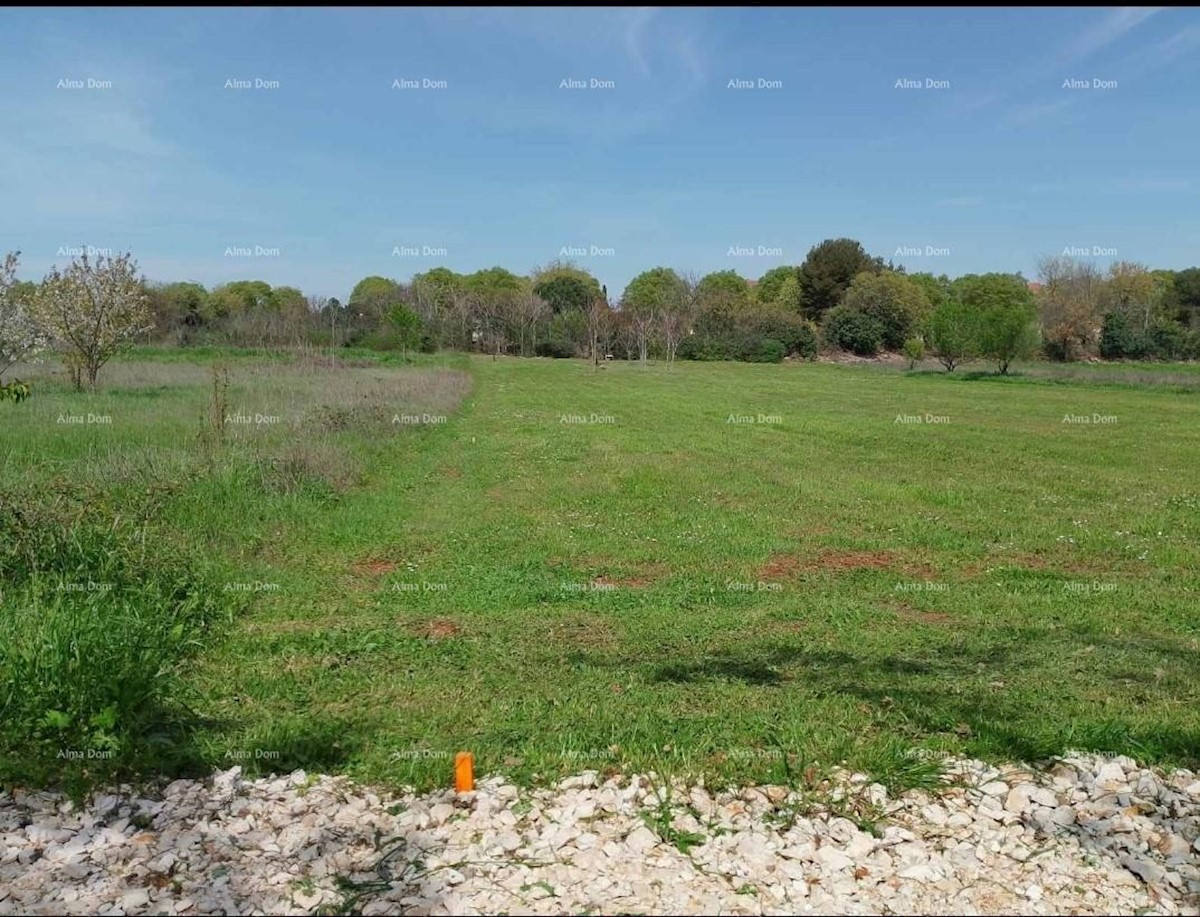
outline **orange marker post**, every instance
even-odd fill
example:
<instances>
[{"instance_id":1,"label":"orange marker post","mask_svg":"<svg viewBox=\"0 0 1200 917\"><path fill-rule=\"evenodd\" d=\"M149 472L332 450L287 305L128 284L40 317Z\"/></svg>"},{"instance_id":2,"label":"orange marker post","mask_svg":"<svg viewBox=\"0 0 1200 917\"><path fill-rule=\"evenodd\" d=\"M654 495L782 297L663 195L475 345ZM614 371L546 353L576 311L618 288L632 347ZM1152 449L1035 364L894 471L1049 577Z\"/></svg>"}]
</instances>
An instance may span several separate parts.
<instances>
[{"instance_id":1,"label":"orange marker post","mask_svg":"<svg viewBox=\"0 0 1200 917\"><path fill-rule=\"evenodd\" d=\"M457 792L471 792L474 788L473 761L473 753L464 751L457 753L455 760L455 787Z\"/></svg>"}]
</instances>

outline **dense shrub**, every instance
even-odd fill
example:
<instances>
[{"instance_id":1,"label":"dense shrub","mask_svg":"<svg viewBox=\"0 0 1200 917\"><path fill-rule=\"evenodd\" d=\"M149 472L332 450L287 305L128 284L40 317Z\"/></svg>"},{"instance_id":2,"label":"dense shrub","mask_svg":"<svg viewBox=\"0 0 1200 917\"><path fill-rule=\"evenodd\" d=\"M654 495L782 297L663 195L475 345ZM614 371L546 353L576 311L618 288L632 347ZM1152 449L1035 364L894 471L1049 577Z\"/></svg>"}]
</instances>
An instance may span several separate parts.
<instances>
[{"instance_id":1,"label":"dense shrub","mask_svg":"<svg viewBox=\"0 0 1200 917\"><path fill-rule=\"evenodd\" d=\"M540 357L563 358L573 358L576 354L576 348L573 342L560 338L554 338L537 342L535 349L535 354Z\"/></svg>"},{"instance_id":2,"label":"dense shrub","mask_svg":"<svg viewBox=\"0 0 1200 917\"><path fill-rule=\"evenodd\" d=\"M907 277L890 271L865 272L856 276L844 296L841 305L874 318L883 328L881 348L893 351L899 350L930 312L930 304L922 287Z\"/></svg>"},{"instance_id":3,"label":"dense shrub","mask_svg":"<svg viewBox=\"0 0 1200 917\"><path fill-rule=\"evenodd\" d=\"M1131 329L1125 316L1117 312L1106 314L1103 321L1099 343L1099 351L1102 358L1109 360L1132 359L1142 356L1143 342Z\"/></svg>"},{"instance_id":4,"label":"dense shrub","mask_svg":"<svg viewBox=\"0 0 1200 917\"><path fill-rule=\"evenodd\" d=\"M1043 338L1042 352L1046 359L1055 362L1069 362L1073 356L1072 349L1069 342L1062 339L1054 338Z\"/></svg>"},{"instance_id":5,"label":"dense shrub","mask_svg":"<svg viewBox=\"0 0 1200 917\"><path fill-rule=\"evenodd\" d=\"M816 359L819 351L819 340L816 325L806 320L794 341L792 352L803 359L811 361Z\"/></svg>"},{"instance_id":6,"label":"dense shrub","mask_svg":"<svg viewBox=\"0 0 1200 917\"><path fill-rule=\"evenodd\" d=\"M1151 325L1144 336L1142 348L1143 353L1150 358L1167 361L1185 359L1189 346L1188 335L1180 325L1169 321L1158 321Z\"/></svg>"},{"instance_id":7,"label":"dense shrub","mask_svg":"<svg viewBox=\"0 0 1200 917\"><path fill-rule=\"evenodd\" d=\"M736 351L736 359L746 362L761 363L777 363L783 360L787 351L785 345L777 339L752 334L742 338Z\"/></svg>"},{"instance_id":8,"label":"dense shrub","mask_svg":"<svg viewBox=\"0 0 1200 917\"><path fill-rule=\"evenodd\" d=\"M0 494L0 580L5 588L0 610L0 781L57 779L86 768L92 775L160 765L181 759L187 710L178 668L233 605L222 591L198 572L196 563L160 536L111 507L104 511L56 493L52 499L12 491Z\"/></svg>"},{"instance_id":9,"label":"dense shrub","mask_svg":"<svg viewBox=\"0 0 1200 917\"><path fill-rule=\"evenodd\" d=\"M807 331L813 326L796 312L791 312L776 305L768 304L747 309L736 317L736 327L744 337L760 336L777 340L784 345L786 354L796 352L803 342Z\"/></svg>"},{"instance_id":10,"label":"dense shrub","mask_svg":"<svg viewBox=\"0 0 1200 917\"><path fill-rule=\"evenodd\" d=\"M880 349L884 340L885 330L882 323L876 318L863 312L843 305L839 305L830 310L826 317L824 328L824 335L826 342L841 349L863 356L874 356Z\"/></svg>"},{"instance_id":11,"label":"dense shrub","mask_svg":"<svg viewBox=\"0 0 1200 917\"><path fill-rule=\"evenodd\" d=\"M677 353L677 359L701 361L709 361L732 360L736 358L734 354L734 345L735 339L733 335L720 336L696 333L685 337L680 343Z\"/></svg>"}]
</instances>

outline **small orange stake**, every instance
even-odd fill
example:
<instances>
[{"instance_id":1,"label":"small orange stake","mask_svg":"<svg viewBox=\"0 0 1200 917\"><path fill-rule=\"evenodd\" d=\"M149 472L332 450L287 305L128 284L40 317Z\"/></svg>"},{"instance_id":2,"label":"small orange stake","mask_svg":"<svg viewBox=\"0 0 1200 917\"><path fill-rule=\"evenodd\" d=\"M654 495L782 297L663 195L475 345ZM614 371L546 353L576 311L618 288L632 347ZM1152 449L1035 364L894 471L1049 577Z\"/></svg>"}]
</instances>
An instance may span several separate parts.
<instances>
[{"instance_id":1,"label":"small orange stake","mask_svg":"<svg viewBox=\"0 0 1200 917\"><path fill-rule=\"evenodd\" d=\"M474 788L473 763L473 753L464 751L457 753L455 760L455 787L458 792L471 792Z\"/></svg>"}]
</instances>

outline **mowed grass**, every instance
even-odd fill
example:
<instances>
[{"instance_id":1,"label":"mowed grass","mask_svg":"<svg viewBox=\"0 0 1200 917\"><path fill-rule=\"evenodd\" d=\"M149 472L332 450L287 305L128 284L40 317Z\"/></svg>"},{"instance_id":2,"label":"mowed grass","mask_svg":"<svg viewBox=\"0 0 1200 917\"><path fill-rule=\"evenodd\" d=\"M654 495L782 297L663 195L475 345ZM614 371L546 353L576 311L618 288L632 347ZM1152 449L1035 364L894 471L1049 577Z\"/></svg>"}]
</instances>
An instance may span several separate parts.
<instances>
[{"instance_id":1,"label":"mowed grass","mask_svg":"<svg viewBox=\"0 0 1200 917\"><path fill-rule=\"evenodd\" d=\"M897 374L834 365L610 364L598 372L578 361L471 359L472 388L461 406L386 439L378 426L351 425L335 435L362 472L336 492L271 489L234 480L218 463L162 505L163 526L205 545L244 604L222 638L209 641L185 673L199 722L192 734L196 761L261 770L334 769L386 783L446 784L456 750L472 750L480 772L502 771L524 781L590 769L646 769L726 780L779 780L799 768L847 763L898 786L924 779L941 753L1033 760L1076 747L1194 765L1200 755L1200 480L1200 399L1163 387ZM67 469L154 439L182 442L188 413L208 398L203 383L188 381L165 407L120 430L77 430L16 445L6 416L4 474L25 458ZM420 368L366 367L338 372L402 377ZM286 436L311 440L314 428L303 419ZM162 399L136 388L99 397ZM260 399L265 414L289 386Z\"/></svg>"}]
</instances>

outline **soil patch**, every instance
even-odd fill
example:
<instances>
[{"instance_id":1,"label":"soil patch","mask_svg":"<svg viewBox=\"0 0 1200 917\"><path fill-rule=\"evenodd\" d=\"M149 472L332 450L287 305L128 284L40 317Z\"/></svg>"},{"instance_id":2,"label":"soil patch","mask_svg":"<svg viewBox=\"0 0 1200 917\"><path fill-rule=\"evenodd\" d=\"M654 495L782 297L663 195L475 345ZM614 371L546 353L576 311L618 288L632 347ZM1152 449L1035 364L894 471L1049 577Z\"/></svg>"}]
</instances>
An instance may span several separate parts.
<instances>
[{"instance_id":1,"label":"soil patch","mask_svg":"<svg viewBox=\"0 0 1200 917\"><path fill-rule=\"evenodd\" d=\"M758 577L765 581L789 579L798 574L817 573L842 573L860 570L896 570L909 575L931 577L935 572L928 565L908 563L894 553L883 551L848 551L827 550L815 556L805 556L794 554L775 554L758 570Z\"/></svg>"}]
</instances>

